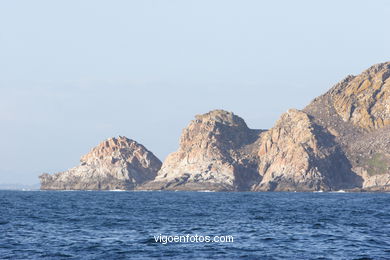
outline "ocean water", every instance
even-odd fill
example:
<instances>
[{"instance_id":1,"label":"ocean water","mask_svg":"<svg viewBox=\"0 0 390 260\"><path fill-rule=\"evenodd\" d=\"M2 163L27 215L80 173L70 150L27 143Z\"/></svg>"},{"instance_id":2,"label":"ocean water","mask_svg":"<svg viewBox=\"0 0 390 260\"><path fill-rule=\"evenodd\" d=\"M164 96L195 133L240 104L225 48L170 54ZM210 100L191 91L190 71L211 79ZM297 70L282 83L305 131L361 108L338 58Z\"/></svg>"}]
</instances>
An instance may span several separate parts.
<instances>
[{"instance_id":1,"label":"ocean water","mask_svg":"<svg viewBox=\"0 0 390 260\"><path fill-rule=\"evenodd\" d=\"M0 259L148 259L152 258L169 259L235 259L239 258L254 259L390 259L390 193L248 193L176 192L157 192L41 191L0 191ZM161 236L209 236L214 239L214 236L233 237L233 242L205 242L193 243L184 241L163 244L155 241Z\"/></svg>"}]
</instances>

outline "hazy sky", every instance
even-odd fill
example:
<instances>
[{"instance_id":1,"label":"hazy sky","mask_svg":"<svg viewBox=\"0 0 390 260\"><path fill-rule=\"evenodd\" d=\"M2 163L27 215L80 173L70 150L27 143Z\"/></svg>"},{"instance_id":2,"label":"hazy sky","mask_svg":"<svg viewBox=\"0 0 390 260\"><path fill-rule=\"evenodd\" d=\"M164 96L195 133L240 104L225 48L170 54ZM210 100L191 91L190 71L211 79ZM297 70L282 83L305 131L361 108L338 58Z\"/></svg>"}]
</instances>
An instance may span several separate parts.
<instances>
[{"instance_id":1,"label":"hazy sky","mask_svg":"<svg viewBox=\"0 0 390 260\"><path fill-rule=\"evenodd\" d=\"M300 1L196 0L126 1L68 0L0 1L0 183L38 183L38 175L43 172L55 173L77 165L80 157L101 141L109 137L123 135L142 143L162 160L167 154L176 150L181 131L195 115L217 108L229 110L244 118L251 128L269 128L279 116L289 108L301 108L347 75L359 73L373 64L390 60L390 36L389 31L390 1L324 1Z\"/></svg>"}]
</instances>

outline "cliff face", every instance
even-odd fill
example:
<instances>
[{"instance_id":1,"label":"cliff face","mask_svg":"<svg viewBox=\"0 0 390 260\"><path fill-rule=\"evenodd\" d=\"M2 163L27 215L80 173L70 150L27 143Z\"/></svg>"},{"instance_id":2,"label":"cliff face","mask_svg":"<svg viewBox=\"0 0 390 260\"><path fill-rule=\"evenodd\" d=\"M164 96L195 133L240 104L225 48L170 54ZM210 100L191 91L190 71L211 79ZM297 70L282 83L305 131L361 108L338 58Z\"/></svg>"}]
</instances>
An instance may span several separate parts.
<instances>
[{"instance_id":1,"label":"cliff face","mask_svg":"<svg viewBox=\"0 0 390 260\"><path fill-rule=\"evenodd\" d=\"M188 127L183 130L180 140L180 146L178 150L168 156L154 181L140 188L149 189L184 190L226 190L230 191L239 190L249 190L251 186L258 182L259 176L257 172L258 158L255 152L260 131L249 129L243 119L231 113L221 110L215 110L208 113L196 116L196 119L191 122Z\"/></svg>"},{"instance_id":2,"label":"cliff face","mask_svg":"<svg viewBox=\"0 0 390 260\"><path fill-rule=\"evenodd\" d=\"M259 172L262 176L262 181L253 189L259 191L302 191L325 190L335 190L355 187L361 185L361 179L351 172L349 163L345 156L335 141L333 136L319 125L315 124L311 118L305 113L297 110L291 109L287 113L283 114L274 127L262 135L259 153L260 161Z\"/></svg>"},{"instance_id":3,"label":"cliff face","mask_svg":"<svg viewBox=\"0 0 390 260\"><path fill-rule=\"evenodd\" d=\"M106 190L123 189L130 190L150 180L154 179L161 166L161 161L157 158L142 145L125 137L111 138L101 143L81 158L81 164L69 170L51 175L47 174L40 175L41 185L41 189L48 190Z\"/></svg>"},{"instance_id":4,"label":"cliff face","mask_svg":"<svg viewBox=\"0 0 390 260\"><path fill-rule=\"evenodd\" d=\"M381 128L390 124L390 63L383 63L381 64L375 65L357 76L352 76L348 77L330 91L329 95L331 96L335 110L341 116L344 121L349 121L355 125L370 131Z\"/></svg>"},{"instance_id":5,"label":"cliff face","mask_svg":"<svg viewBox=\"0 0 390 260\"><path fill-rule=\"evenodd\" d=\"M313 117L315 122L323 127L335 136L335 140L340 146L351 165L351 170L359 175L364 179L361 187L367 190L390 190L390 77L390 62L373 66L357 76L349 76L323 95L317 98L308 106L303 110Z\"/></svg>"}]
</instances>

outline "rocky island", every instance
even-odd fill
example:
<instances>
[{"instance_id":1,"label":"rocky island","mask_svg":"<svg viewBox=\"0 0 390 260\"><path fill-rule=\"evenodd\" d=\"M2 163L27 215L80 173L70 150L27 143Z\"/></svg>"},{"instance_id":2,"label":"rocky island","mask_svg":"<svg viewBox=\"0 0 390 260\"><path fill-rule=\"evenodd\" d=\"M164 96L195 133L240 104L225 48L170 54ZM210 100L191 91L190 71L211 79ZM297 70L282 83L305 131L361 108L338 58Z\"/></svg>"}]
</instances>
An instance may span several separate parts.
<instances>
[{"instance_id":1,"label":"rocky island","mask_svg":"<svg viewBox=\"0 0 390 260\"><path fill-rule=\"evenodd\" d=\"M117 138L111 138L101 143L80 159L80 165L66 171L54 174L55 175L43 174L39 177L41 182L41 189L46 190L115 190L119 189L124 190L131 190L140 185L155 178L157 173L161 166L161 161L143 146L135 141L121 136Z\"/></svg>"},{"instance_id":2,"label":"rocky island","mask_svg":"<svg viewBox=\"0 0 390 260\"><path fill-rule=\"evenodd\" d=\"M142 145L125 137L113 138L104 141L81 159L81 164L67 171L52 175L44 174L40 176L42 190L110 190L114 189L137 190L200 190L223 191L329 191L342 190L365 191L390 191L390 62L374 65L357 76L348 76L323 95L315 99L303 110L291 109L281 116L274 126L268 130L250 129L242 118L230 112L222 110L214 110L196 117L182 132L179 149L168 156L163 163Z\"/></svg>"}]
</instances>

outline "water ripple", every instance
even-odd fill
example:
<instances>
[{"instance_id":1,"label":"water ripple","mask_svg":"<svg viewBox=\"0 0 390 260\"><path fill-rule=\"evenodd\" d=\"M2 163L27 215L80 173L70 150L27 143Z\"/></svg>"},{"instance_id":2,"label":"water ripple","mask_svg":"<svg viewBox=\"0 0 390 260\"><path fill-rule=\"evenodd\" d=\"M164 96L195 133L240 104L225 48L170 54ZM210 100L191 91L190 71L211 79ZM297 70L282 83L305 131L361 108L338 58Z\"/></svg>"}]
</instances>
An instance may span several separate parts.
<instances>
[{"instance_id":1,"label":"water ripple","mask_svg":"<svg viewBox=\"0 0 390 260\"><path fill-rule=\"evenodd\" d=\"M214 193L180 192L37 192L0 191L0 259L148 259L152 258L189 259L225 258L268 259L390 259L390 194L360 193ZM175 243L164 245L155 241L154 236L165 235L232 235L235 243Z\"/></svg>"}]
</instances>

